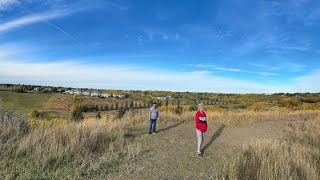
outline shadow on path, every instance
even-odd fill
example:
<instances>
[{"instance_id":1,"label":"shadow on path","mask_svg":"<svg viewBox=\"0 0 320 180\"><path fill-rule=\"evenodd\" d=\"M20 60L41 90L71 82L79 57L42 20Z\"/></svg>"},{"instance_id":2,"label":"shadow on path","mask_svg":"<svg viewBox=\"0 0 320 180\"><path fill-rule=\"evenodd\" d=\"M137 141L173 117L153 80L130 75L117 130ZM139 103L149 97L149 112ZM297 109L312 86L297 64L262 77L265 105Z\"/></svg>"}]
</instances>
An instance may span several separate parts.
<instances>
[{"instance_id":1,"label":"shadow on path","mask_svg":"<svg viewBox=\"0 0 320 180\"><path fill-rule=\"evenodd\" d=\"M178 126L179 126L185 122L186 121L182 121L180 122L175 124L159 130L157 132L167 131L168 130L172 128L174 128Z\"/></svg>"},{"instance_id":2,"label":"shadow on path","mask_svg":"<svg viewBox=\"0 0 320 180\"><path fill-rule=\"evenodd\" d=\"M160 132L169 130L169 129L177 127L184 123L186 121L182 121L178 123L177 123L162 129L156 131L158 134ZM146 134L149 134L146 132L142 132L134 135L138 136L142 135Z\"/></svg>"},{"instance_id":3,"label":"shadow on path","mask_svg":"<svg viewBox=\"0 0 320 180\"><path fill-rule=\"evenodd\" d=\"M212 136L210 140L207 144L207 145L203 147L202 151L205 151L211 144L212 146L212 144L222 133L225 127L225 125L222 125Z\"/></svg>"}]
</instances>

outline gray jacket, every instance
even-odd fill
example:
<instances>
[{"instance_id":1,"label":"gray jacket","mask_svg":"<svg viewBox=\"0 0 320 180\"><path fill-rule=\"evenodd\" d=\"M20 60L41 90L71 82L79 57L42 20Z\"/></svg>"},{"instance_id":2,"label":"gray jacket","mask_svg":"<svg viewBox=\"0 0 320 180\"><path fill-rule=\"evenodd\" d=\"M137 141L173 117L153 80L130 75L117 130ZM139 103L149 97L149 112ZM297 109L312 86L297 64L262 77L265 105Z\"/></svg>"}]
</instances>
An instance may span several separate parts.
<instances>
[{"instance_id":1,"label":"gray jacket","mask_svg":"<svg viewBox=\"0 0 320 180\"><path fill-rule=\"evenodd\" d=\"M154 108L153 105L150 109L150 118L153 119L158 119L159 115L158 108Z\"/></svg>"}]
</instances>

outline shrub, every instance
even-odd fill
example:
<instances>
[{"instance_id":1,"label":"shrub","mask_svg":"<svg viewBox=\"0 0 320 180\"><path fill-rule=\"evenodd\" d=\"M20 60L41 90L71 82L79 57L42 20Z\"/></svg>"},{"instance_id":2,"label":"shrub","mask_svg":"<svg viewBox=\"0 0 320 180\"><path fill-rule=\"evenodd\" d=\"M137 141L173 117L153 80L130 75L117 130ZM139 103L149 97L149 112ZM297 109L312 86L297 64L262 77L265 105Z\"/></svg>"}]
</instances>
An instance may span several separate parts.
<instances>
[{"instance_id":1,"label":"shrub","mask_svg":"<svg viewBox=\"0 0 320 180\"><path fill-rule=\"evenodd\" d=\"M78 122L83 120L84 118L83 114L82 113L81 107L79 105L75 105L75 104L70 108L71 114L71 120L74 121Z\"/></svg>"},{"instance_id":2,"label":"shrub","mask_svg":"<svg viewBox=\"0 0 320 180\"><path fill-rule=\"evenodd\" d=\"M38 110L34 109L30 112L30 119L44 119L48 118L48 117L47 113L43 112L39 112Z\"/></svg>"},{"instance_id":3,"label":"shrub","mask_svg":"<svg viewBox=\"0 0 320 180\"><path fill-rule=\"evenodd\" d=\"M193 104L194 105L190 105L189 107L189 111L197 111L198 110L198 106Z\"/></svg>"},{"instance_id":4,"label":"shrub","mask_svg":"<svg viewBox=\"0 0 320 180\"><path fill-rule=\"evenodd\" d=\"M125 114L127 109L123 108L120 108L120 111L119 109L115 118L116 119L122 119Z\"/></svg>"},{"instance_id":5,"label":"shrub","mask_svg":"<svg viewBox=\"0 0 320 180\"><path fill-rule=\"evenodd\" d=\"M74 101L77 100L78 96L77 94L73 94L72 97L72 98Z\"/></svg>"},{"instance_id":6,"label":"shrub","mask_svg":"<svg viewBox=\"0 0 320 180\"><path fill-rule=\"evenodd\" d=\"M95 119L100 120L101 118L101 113L99 112L97 112L95 116Z\"/></svg>"},{"instance_id":7,"label":"shrub","mask_svg":"<svg viewBox=\"0 0 320 180\"><path fill-rule=\"evenodd\" d=\"M30 117L31 119L35 119L39 117L39 112L35 109L33 109L30 113Z\"/></svg>"}]
</instances>

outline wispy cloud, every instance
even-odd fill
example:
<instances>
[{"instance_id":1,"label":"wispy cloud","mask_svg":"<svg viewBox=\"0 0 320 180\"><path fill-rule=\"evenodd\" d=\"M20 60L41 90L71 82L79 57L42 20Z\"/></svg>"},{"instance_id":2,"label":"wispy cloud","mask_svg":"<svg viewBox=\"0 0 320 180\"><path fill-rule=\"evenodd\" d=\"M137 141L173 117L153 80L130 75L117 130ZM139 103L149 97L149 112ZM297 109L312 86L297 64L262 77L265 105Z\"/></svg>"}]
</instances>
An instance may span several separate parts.
<instances>
[{"instance_id":1,"label":"wispy cloud","mask_svg":"<svg viewBox=\"0 0 320 180\"><path fill-rule=\"evenodd\" d=\"M75 62L77 61L65 61L44 63L17 61L8 61L0 60L1 65L0 70L0 81L4 82L8 81L13 82L33 83L52 84L68 86L85 87L106 88L129 89L173 90L178 91L198 91L203 92L207 91L216 92L230 92L241 93L264 92L276 92L278 88L268 85L261 84L216 76L212 76L204 71L200 72L195 71L191 72L176 72L153 69L146 69L137 67L129 66L99 65L91 65ZM20 70L24 68L24 72Z\"/></svg>"},{"instance_id":2,"label":"wispy cloud","mask_svg":"<svg viewBox=\"0 0 320 180\"><path fill-rule=\"evenodd\" d=\"M216 70L226 71L233 72L244 73L257 74L263 76L277 76L280 74L268 72L262 72L250 71L241 69L229 68L221 68L217 67L219 68L213 68Z\"/></svg>"},{"instance_id":3,"label":"wispy cloud","mask_svg":"<svg viewBox=\"0 0 320 180\"><path fill-rule=\"evenodd\" d=\"M208 64L186 64L183 66L189 67L204 68L211 68L216 67L216 65Z\"/></svg>"},{"instance_id":4,"label":"wispy cloud","mask_svg":"<svg viewBox=\"0 0 320 180\"><path fill-rule=\"evenodd\" d=\"M277 71L294 72L300 72L304 70L307 66L303 64L300 64L292 62L286 62L288 63L284 63L269 65L258 63L249 63L250 66L263 69L269 71Z\"/></svg>"},{"instance_id":5,"label":"wispy cloud","mask_svg":"<svg viewBox=\"0 0 320 180\"><path fill-rule=\"evenodd\" d=\"M4 59L11 60L9 59L13 58L17 55L26 54L28 50L26 48L22 48L22 45L18 45L14 43L7 43L5 44L0 44L0 59Z\"/></svg>"},{"instance_id":6,"label":"wispy cloud","mask_svg":"<svg viewBox=\"0 0 320 180\"><path fill-rule=\"evenodd\" d=\"M31 49L25 49L18 45L11 44L6 46L0 46L0 82L21 83L26 83L48 85L82 87L104 88L127 89L140 89L183 91L206 92L243 93L264 93L287 92L320 90L320 87L312 85L320 78L320 70L295 79L291 85L273 85L273 83L258 83L247 80L241 80L234 78L228 78L221 76L213 75L211 70L196 70L179 72L160 69L152 67L144 67L128 65L96 64L87 63L91 61L82 60L80 61L76 59L46 62L41 62L21 60L26 54L35 51ZM231 71L239 73L245 70L228 68L223 68L208 64L188 64L185 66L194 67L211 67L208 69L218 69L226 71Z\"/></svg>"},{"instance_id":7,"label":"wispy cloud","mask_svg":"<svg viewBox=\"0 0 320 180\"><path fill-rule=\"evenodd\" d=\"M217 65L205 64L187 64L183 66L199 68L201 68L214 70L223 71L238 73L244 73L257 74L261 76L277 76L280 74L269 72L260 72L252 71L236 68L232 68L218 67Z\"/></svg>"},{"instance_id":8,"label":"wispy cloud","mask_svg":"<svg viewBox=\"0 0 320 180\"><path fill-rule=\"evenodd\" d=\"M14 29L17 28L32 24L40 22L43 22L43 19L48 20L59 18L67 15L71 13L70 11L62 10L58 11L49 11L51 12L38 13L37 16L33 15L29 15L12 20L4 23L0 24L0 33L2 32L6 32Z\"/></svg>"},{"instance_id":9,"label":"wispy cloud","mask_svg":"<svg viewBox=\"0 0 320 180\"><path fill-rule=\"evenodd\" d=\"M320 92L320 84L318 83L320 79L320 69L316 69L308 74L302 76L295 79L296 83L297 82L299 89L298 89L299 91L310 92Z\"/></svg>"}]
</instances>

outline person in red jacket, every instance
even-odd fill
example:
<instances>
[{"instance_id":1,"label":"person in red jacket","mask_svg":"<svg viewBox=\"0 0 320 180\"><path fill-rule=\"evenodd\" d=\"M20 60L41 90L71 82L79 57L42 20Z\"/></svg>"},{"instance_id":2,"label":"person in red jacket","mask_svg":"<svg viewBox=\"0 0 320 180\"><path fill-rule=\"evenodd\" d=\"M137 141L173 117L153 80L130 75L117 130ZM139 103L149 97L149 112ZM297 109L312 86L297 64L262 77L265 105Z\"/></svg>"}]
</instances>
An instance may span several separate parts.
<instances>
[{"instance_id":1,"label":"person in red jacket","mask_svg":"<svg viewBox=\"0 0 320 180\"><path fill-rule=\"evenodd\" d=\"M196 130L197 138L197 153L199 157L203 157L203 152L201 150L204 139L204 136L207 129L207 122L206 115L204 111L204 108L202 103L201 102L198 106L198 111L196 112L195 119Z\"/></svg>"}]
</instances>

